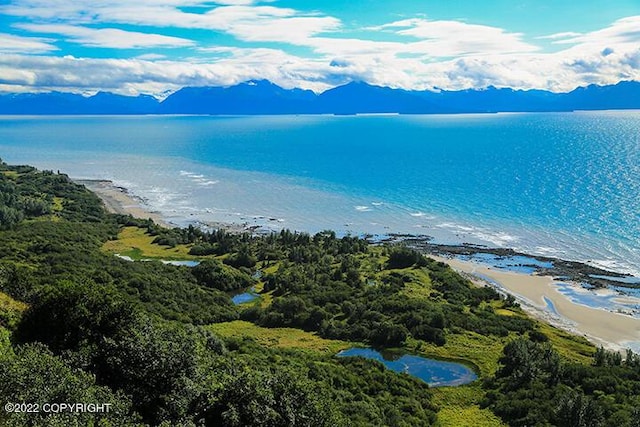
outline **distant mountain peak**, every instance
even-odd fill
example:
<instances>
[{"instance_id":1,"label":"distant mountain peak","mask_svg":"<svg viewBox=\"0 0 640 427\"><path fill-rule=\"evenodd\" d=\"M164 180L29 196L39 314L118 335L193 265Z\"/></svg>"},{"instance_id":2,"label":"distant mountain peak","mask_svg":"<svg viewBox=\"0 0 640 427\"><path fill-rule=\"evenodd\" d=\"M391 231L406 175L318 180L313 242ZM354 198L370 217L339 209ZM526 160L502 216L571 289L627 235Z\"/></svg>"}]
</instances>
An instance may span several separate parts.
<instances>
[{"instance_id":1,"label":"distant mountain peak","mask_svg":"<svg viewBox=\"0 0 640 427\"><path fill-rule=\"evenodd\" d=\"M336 114L385 113L423 114L432 113L466 113L594 110L603 109L640 109L640 81L622 81L614 85L603 86L591 85L579 88L567 93L557 93L541 90L523 90L490 86L478 90L472 89L453 91L435 89L422 91L398 89L374 85L361 80L355 80L319 94L299 88L285 89L266 79L254 79L227 87L185 87L169 94L162 102L148 95L133 97L101 91L87 97L77 94L57 92L0 95L0 114L246 114L303 114L332 113Z\"/></svg>"}]
</instances>

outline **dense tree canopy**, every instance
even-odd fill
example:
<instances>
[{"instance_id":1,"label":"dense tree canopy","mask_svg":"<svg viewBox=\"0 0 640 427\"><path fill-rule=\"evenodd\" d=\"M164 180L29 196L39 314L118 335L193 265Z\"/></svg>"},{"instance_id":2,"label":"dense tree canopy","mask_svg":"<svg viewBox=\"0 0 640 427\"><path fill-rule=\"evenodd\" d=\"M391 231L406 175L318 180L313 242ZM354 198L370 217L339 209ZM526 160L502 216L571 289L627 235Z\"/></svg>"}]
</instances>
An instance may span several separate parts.
<instances>
[{"instance_id":1,"label":"dense tree canopy","mask_svg":"<svg viewBox=\"0 0 640 427\"><path fill-rule=\"evenodd\" d=\"M594 366L563 362L549 343L539 343L521 337L508 344L501 359L502 367L484 386L489 390L484 403L512 426L547 425L586 427L611 425L635 427L640 425L640 360L630 351L624 363L620 354L600 349L594 360Z\"/></svg>"}]
</instances>

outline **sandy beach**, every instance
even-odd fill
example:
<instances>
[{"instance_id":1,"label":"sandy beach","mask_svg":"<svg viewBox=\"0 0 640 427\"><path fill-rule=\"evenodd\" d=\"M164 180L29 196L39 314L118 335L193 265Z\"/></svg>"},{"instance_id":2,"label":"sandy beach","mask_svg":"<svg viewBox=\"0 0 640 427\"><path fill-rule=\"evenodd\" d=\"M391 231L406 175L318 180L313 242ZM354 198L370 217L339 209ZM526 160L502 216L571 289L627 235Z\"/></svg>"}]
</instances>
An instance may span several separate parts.
<instances>
[{"instance_id":1,"label":"sandy beach","mask_svg":"<svg viewBox=\"0 0 640 427\"><path fill-rule=\"evenodd\" d=\"M73 181L84 186L88 189L96 194L103 202L107 210L112 213L127 215L142 219L152 219L155 223L167 228L173 228L178 226L167 221L161 213L150 210L141 199L132 194L125 188L115 185L111 180L75 180ZM255 232L257 227L247 223L238 224L215 222L201 222L196 224L214 229L224 229L230 232L240 233L247 232Z\"/></svg>"},{"instance_id":2,"label":"sandy beach","mask_svg":"<svg viewBox=\"0 0 640 427\"><path fill-rule=\"evenodd\" d=\"M151 211L143 206L142 201L137 199L133 196L124 188L115 186L112 181L106 180L74 180L74 182L83 185L96 194L103 202L107 210L112 213L121 214L125 215L129 214L135 218L146 219L152 219L155 223L168 228L173 228L174 226L164 220L160 213Z\"/></svg>"},{"instance_id":3,"label":"sandy beach","mask_svg":"<svg viewBox=\"0 0 640 427\"><path fill-rule=\"evenodd\" d=\"M449 258L430 256L448 264L457 271L469 276L473 280L480 283L489 283L500 288L516 297L524 309L534 316L554 325L583 336L598 345L617 350L631 347L637 350L640 345L640 319L626 315L589 307L572 302L569 298L558 291L553 277L547 276L530 275L499 270L479 263ZM554 307L549 307L548 300L552 303Z\"/></svg>"}]
</instances>

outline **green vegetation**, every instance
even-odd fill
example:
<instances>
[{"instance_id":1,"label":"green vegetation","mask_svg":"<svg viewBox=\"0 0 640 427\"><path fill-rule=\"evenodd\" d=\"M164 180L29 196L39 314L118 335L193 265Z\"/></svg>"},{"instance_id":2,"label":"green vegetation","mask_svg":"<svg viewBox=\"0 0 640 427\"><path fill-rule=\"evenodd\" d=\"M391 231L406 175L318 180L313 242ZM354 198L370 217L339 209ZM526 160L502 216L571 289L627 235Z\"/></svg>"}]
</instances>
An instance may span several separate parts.
<instances>
[{"instance_id":1,"label":"green vegetation","mask_svg":"<svg viewBox=\"0 0 640 427\"><path fill-rule=\"evenodd\" d=\"M501 421L499 417L494 414L487 408L480 408L480 404L483 393L478 384L473 384L465 387L447 387L437 388L433 390L433 402L441 409L438 413L438 417L443 427L473 427L477 426L496 427L507 425Z\"/></svg>"},{"instance_id":2,"label":"green vegetation","mask_svg":"<svg viewBox=\"0 0 640 427\"><path fill-rule=\"evenodd\" d=\"M7 402L100 402L112 404L110 413L50 415L0 412L0 425L101 426L175 425L180 426L308 426L545 425L636 425L640 377L638 356L619 357L595 348L584 340L528 318L510 298L502 298L490 288L476 287L444 265L401 246L376 246L356 237L339 238L329 231L313 235L285 231L265 236L202 231L192 227L168 230L148 221L106 213L94 195L60 174L1 163L0 172L0 400ZM433 389L408 375L392 373L379 363L356 358L335 358L337 351L356 345L392 347L423 356L459 361L475 368L482 379L465 387ZM252 286L261 298L237 307L230 300L230 291L241 291ZM193 268L164 265L159 259L196 259L202 262ZM157 261L129 262L116 257L114 253Z\"/></svg>"},{"instance_id":3,"label":"green vegetation","mask_svg":"<svg viewBox=\"0 0 640 427\"><path fill-rule=\"evenodd\" d=\"M16 327L21 315L26 309L27 305L21 302L15 300L4 293L0 292L0 326L9 329L13 329Z\"/></svg>"},{"instance_id":4,"label":"green vegetation","mask_svg":"<svg viewBox=\"0 0 640 427\"><path fill-rule=\"evenodd\" d=\"M621 354L600 349L596 352L592 366L563 361L549 342L537 342L524 338L519 338L506 345L501 361L502 367L485 384L486 394L483 404L512 426L544 425L575 426L640 426L640 358L629 351L624 362Z\"/></svg>"},{"instance_id":5,"label":"green vegetation","mask_svg":"<svg viewBox=\"0 0 640 427\"><path fill-rule=\"evenodd\" d=\"M189 248L185 245L179 245L171 247L152 243L156 237L149 234L146 228L140 228L133 226L128 227L123 227L118 234L117 239L106 241L102 248L106 252L130 257L135 260L146 259L183 260L198 259L189 254Z\"/></svg>"},{"instance_id":6,"label":"green vegetation","mask_svg":"<svg viewBox=\"0 0 640 427\"><path fill-rule=\"evenodd\" d=\"M213 324L209 327L216 335L224 339L238 338L242 339L249 338L262 346L280 348L302 350L333 355L354 345L348 342L321 338L314 334L297 329L289 328L264 328L249 322L239 320L231 322Z\"/></svg>"},{"instance_id":7,"label":"green vegetation","mask_svg":"<svg viewBox=\"0 0 640 427\"><path fill-rule=\"evenodd\" d=\"M208 288L212 288L224 291L232 291L246 288L255 283L252 277L244 271L229 267L217 260L213 259L208 259L203 261L192 269L192 273L200 285Z\"/></svg>"}]
</instances>

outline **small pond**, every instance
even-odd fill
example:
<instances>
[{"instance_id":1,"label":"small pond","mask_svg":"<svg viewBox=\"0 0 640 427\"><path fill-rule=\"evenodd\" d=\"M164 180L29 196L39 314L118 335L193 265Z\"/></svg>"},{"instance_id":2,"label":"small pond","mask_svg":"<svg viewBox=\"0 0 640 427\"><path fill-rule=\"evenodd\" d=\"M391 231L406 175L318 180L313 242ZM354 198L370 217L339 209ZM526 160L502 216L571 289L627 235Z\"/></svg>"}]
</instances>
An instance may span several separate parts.
<instances>
[{"instance_id":1,"label":"small pond","mask_svg":"<svg viewBox=\"0 0 640 427\"><path fill-rule=\"evenodd\" d=\"M471 368L459 363L430 359L414 355L403 355L399 357L390 358L371 348L351 348L337 353L337 357L361 357L378 361L384 364L387 368L397 372L403 372L422 380L432 387L447 386L457 386L470 383L477 379L477 375Z\"/></svg>"},{"instance_id":2,"label":"small pond","mask_svg":"<svg viewBox=\"0 0 640 427\"><path fill-rule=\"evenodd\" d=\"M236 305L238 305L246 303L254 300L260 296L255 292L255 288L253 287L248 290L244 292L235 294L231 296L232 302Z\"/></svg>"},{"instance_id":3,"label":"small pond","mask_svg":"<svg viewBox=\"0 0 640 427\"><path fill-rule=\"evenodd\" d=\"M200 264L200 261L184 260L185 261L175 260L161 260L162 263L171 265L180 266L194 267Z\"/></svg>"}]
</instances>

